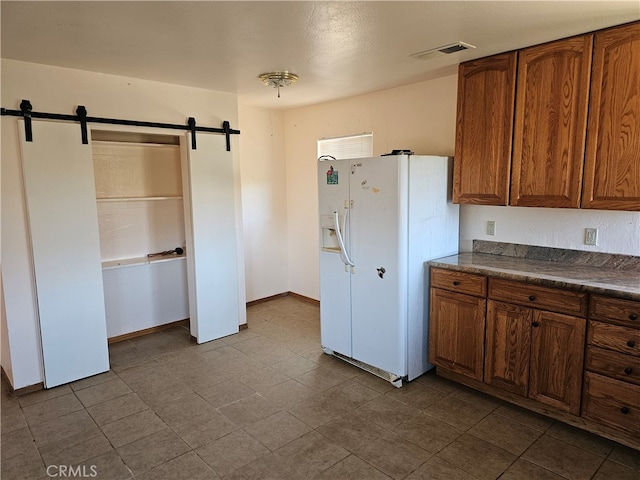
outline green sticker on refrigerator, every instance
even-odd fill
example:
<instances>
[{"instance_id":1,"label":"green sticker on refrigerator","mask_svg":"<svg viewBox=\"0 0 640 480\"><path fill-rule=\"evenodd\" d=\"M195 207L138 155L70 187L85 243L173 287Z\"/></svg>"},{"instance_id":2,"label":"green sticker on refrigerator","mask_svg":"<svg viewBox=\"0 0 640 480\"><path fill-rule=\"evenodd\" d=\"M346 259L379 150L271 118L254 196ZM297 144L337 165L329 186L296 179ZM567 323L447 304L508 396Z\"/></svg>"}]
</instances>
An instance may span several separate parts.
<instances>
[{"instance_id":1,"label":"green sticker on refrigerator","mask_svg":"<svg viewBox=\"0 0 640 480\"><path fill-rule=\"evenodd\" d=\"M333 166L331 166L326 175L327 175L327 184L330 185L336 185L339 183L338 180L338 172L336 169L335 171Z\"/></svg>"}]
</instances>

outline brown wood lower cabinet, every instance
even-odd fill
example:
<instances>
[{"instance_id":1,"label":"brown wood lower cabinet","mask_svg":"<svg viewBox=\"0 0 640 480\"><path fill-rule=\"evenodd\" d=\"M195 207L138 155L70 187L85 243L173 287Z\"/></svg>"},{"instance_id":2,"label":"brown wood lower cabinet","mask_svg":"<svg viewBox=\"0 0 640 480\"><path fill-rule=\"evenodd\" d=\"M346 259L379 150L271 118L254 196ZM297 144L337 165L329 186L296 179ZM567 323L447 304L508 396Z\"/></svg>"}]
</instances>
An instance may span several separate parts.
<instances>
[{"instance_id":1,"label":"brown wood lower cabinet","mask_svg":"<svg viewBox=\"0 0 640 480\"><path fill-rule=\"evenodd\" d=\"M640 385L640 357L630 355L626 355L613 351L588 345L585 360L586 364L585 369L624 381Z\"/></svg>"},{"instance_id":2,"label":"brown wood lower cabinet","mask_svg":"<svg viewBox=\"0 0 640 480\"><path fill-rule=\"evenodd\" d=\"M640 302L593 295L590 299L590 319L588 327L586 363L582 416L587 419L606 425L636 438L640 437Z\"/></svg>"},{"instance_id":3,"label":"brown wood lower cabinet","mask_svg":"<svg viewBox=\"0 0 640 480\"><path fill-rule=\"evenodd\" d=\"M582 388L583 365L586 324L586 319L545 311L534 311L532 327L532 344L530 370L530 382L529 397L537 401L579 416Z\"/></svg>"},{"instance_id":4,"label":"brown wood lower cabinet","mask_svg":"<svg viewBox=\"0 0 640 480\"><path fill-rule=\"evenodd\" d=\"M429 361L437 366L437 374L507 401L617 441L640 450L640 302L492 277L453 270L431 268L430 296Z\"/></svg>"},{"instance_id":5,"label":"brown wood lower cabinet","mask_svg":"<svg viewBox=\"0 0 640 480\"><path fill-rule=\"evenodd\" d=\"M582 416L622 431L636 437L640 436L640 386L630 384L591 372L585 372L585 388L584 405Z\"/></svg>"},{"instance_id":6,"label":"brown wood lower cabinet","mask_svg":"<svg viewBox=\"0 0 640 480\"><path fill-rule=\"evenodd\" d=\"M430 301L431 319L429 342L429 361L434 364L458 373L481 381L483 374L485 299L463 294L432 288Z\"/></svg>"},{"instance_id":7,"label":"brown wood lower cabinet","mask_svg":"<svg viewBox=\"0 0 640 480\"><path fill-rule=\"evenodd\" d=\"M530 398L563 411L578 415L580 407L585 329L586 319L489 300L487 308L486 331L486 347L484 381L489 384L515 394Z\"/></svg>"},{"instance_id":8,"label":"brown wood lower cabinet","mask_svg":"<svg viewBox=\"0 0 640 480\"><path fill-rule=\"evenodd\" d=\"M486 349L484 379L485 383L522 396L528 396L529 378L529 370L531 347L531 327L533 315L532 309L500 302L489 300L487 306L486 331Z\"/></svg>"}]
</instances>

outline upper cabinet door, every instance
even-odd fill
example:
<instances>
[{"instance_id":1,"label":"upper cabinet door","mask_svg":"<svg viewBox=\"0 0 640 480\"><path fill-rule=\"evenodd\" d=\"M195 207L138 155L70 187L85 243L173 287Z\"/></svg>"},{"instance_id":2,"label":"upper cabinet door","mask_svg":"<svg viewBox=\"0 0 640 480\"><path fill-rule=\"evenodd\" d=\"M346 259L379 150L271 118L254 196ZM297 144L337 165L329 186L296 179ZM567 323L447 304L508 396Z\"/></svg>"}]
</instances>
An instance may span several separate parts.
<instances>
[{"instance_id":1,"label":"upper cabinet door","mask_svg":"<svg viewBox=\"0 0 640 480\"><path fill-rule=\"evenodd\" d=\"M630 210L640 211L640 22L602 31L595 34L591 91L582 203L582 208Z\"/></svg>"},{"instance_id":2,"label":"upper cabinet door","mask_svg":"<svg viewBox=\"0 0 640 480\"><path fill-rule=\"evenodd\" d=\"M516 72L516 52L510 52L460 64L459 68L458 87L458 96L453 197L454 203L490 205L506 205L508 200Z\"/></svg>"},{"instance_id":3,"label":"upper cabinet door","mask_svg":"<svg viewBox=\"0 0 640 480\"><path fill-rule=\"evenodd\" d=\"M519 52L512 168L511 195L510 204L518 206L563 207L579 208L586 129L593 35L589 34L524 49Z\"/></svg>"}]
</instances>

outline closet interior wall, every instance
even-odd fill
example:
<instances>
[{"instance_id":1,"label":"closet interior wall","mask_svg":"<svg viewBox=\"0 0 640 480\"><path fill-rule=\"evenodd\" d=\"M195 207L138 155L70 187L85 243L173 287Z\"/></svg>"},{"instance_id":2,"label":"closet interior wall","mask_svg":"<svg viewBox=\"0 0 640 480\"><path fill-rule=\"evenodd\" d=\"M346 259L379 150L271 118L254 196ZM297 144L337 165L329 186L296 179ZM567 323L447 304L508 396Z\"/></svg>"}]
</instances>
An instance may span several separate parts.
<instances>
[{"instance_id":1,"label":"closet interior wall","mask_svg":"<svg viewBox=\"0 0 640 480\"><path fill-rule=\"evenodd\" d=\"M94 130L91 135L96 189L96 195L107 323L107 335L110 341L126 335L189 318L184 212L179 138L171 135L154 135ZM177 249L183 249L183 254L148 255Z\"/></svg>"}]
</instances>

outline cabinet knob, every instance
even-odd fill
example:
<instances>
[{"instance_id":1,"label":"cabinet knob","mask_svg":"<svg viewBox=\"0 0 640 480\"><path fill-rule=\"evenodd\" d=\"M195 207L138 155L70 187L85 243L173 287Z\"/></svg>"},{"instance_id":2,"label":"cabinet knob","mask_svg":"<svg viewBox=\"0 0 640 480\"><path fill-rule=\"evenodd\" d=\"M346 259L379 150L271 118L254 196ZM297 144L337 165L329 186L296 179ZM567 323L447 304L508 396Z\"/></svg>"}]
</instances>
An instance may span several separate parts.
<instances>
[{"instance_id":1,"label":"cabinet knob","mask_svg":"<svg viewBox=\"0 0 640 480\"><path fill-rule=\"evenodd\" d=\"M628 407L621 407L620 410L621 413L624 414L628 414L629 412L629 411Z\"/></svg>"},{"instance_id":2,"label":"cabinet knob","mask_svg":"<svg viewBox=\"0 0 640 480\"><path fill-rule=\"evenodd\" d=\"M627 367L624 369L624 373L627 375L631 375L633 371L634 370L630 367Z\"/></svg>"},{"instance_id":3,"label":"cabinet knob","mask_svg":"<svg viewBox=\"0 0 640 480\"><path fill-rule=\"evenodd\" d=\"M539 322L536 321L535 320L532 324L533 327L537 327L539 326Z\"/></svg>"},{"instance_id":4,"label":"cabinet knob","mask_svg":"<svg viewBox=\"0 0 640 480\"><path fill-rule=\"evenodd\" d=\"M460 282L458 281L453 281L453 285L455 286L459 286L460 284Z\"/></svg>"},{"instance_id":5,"label":"cabinet knob","mask_svg":"<svg viewBox=\"0 0 640 480\"><path fill-rule=\"evenodd\" d=\"M635 346L635 342L631 340L627 341L626 345L631 348L633 348Z\"/></svg>"},{"instance_id":6,"label":"cabinet knob","mask_svg":"<svg viewBox=\"0 0 640 480\"><path fill-rule=\"evenodd\" d=\"M533 301L532 302L536 300L536 297L532 295L531 295L528 297L529 301Z\"/></svg>"},{"instance_id":7,"label":"cabinet knob","mask_svg":"<svg viewBox=\"0 0 640 480\"><path fill-rule=\"evenodd\" d=\"M633 321L637 320L638 316L637 314L633 313L631 313L628 318Z\"/></svg>"}]
</instances>

